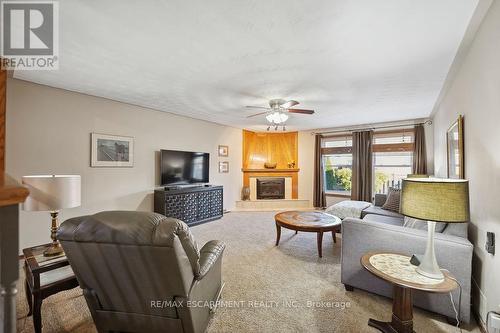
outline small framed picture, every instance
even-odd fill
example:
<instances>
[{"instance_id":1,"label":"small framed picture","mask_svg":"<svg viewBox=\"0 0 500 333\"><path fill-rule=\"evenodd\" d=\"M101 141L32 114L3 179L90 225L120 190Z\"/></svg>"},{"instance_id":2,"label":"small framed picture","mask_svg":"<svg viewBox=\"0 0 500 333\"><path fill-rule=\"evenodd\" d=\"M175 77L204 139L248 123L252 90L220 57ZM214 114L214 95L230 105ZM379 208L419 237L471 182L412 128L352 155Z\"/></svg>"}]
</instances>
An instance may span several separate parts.
<instances>
[{"instance_id":1,"label":"small framed picture","mask_svg":"<svg viewBox=\"0 0 500 333\"><path fill-rule=\"evenodd\" d=\"M227 162L219 162L219 173L228 173L229 171L229 162L225 161Z\"/></svg>"},{"instance_id":2,"label":"small framed picture","mask_svg":"<svg viewBox=\"0 0 500 333\"><path fill-rule=\"evenodd\" d=\"M134 147L134 137L110 135L95 133L91 133L91 167L133 167Z\"/></svg>"},{"instance_id":3,"label":"small framed picture","mask_svg":"<svg viewBox=\"0 0 500 333\"><path fill-rule=\"evenodd\" d=\"M221 157L228 157L228 151L229 147L224 145L219 145L218 148L218 156Z\"/></svg>"}]
</instances>

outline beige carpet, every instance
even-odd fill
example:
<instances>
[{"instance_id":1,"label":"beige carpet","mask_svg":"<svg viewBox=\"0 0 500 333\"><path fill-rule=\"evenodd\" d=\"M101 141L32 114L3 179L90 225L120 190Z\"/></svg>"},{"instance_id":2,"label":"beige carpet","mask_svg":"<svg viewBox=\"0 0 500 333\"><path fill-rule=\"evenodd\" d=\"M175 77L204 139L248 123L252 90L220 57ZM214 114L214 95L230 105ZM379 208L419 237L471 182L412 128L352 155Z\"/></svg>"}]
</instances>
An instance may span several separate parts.
<instances>
[{"instance_id":1,"label":"beige carpet","mask_svg":"<svg viewBox=\"0 0 500 333\"><path fill-rule=\"evenodd\" d=\"M378 332L366 325L370 317L388 321L391 313L391 300L361 291L346 292L340 281L340 236L336 245L329 236L323 238L323 258L318 258L316 250L316 234L305 233L295 235L293 231L283 229L279 247L274 247L275 237L274 212L234 212L226 215L221 220L193 227L192 231L200 247L208 240L221 239L227 243L223 267L224 278L226 285L223 295L226 307L220 309L211 322L207 332ZM96 332L80 289L76 288L50 297L44 301L42 308L44 332ZM417 332L459 332L456 328L447 324L441 316L417 309L414 312L414 327ZM23 284L19 282L18 307L18 331L33 332L32 318L26 318L27 308ZM475 324L462 328L467 332L480 332Z\"/></svg>"}]
</instances>

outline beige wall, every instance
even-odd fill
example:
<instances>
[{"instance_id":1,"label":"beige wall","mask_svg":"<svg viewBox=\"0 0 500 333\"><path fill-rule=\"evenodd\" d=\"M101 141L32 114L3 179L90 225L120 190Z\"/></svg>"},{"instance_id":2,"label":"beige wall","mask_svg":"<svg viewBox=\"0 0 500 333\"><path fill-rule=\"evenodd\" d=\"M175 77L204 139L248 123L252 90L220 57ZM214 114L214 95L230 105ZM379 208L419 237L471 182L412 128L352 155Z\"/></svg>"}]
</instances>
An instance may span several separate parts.
<instances>
[{"instance_id":1,"label":"beige wall","mask_svg":"<svg viewBox=\"0 0 500 333\"><path fill-rule=\"evenodd\" d=\"M449 89L440 104L434 117L434 155L435 173L439 176L446 176L447 171L446 160L446 145L445 132L461 113L465 116L465 173L470 182L470 199L471 211L470 240L474 243L473 278L473 288L475 308L479 310L483 321L488 310L500 310L500 255L493 256L485 252L486 231L493 231L500 238L500 153L499 149L500 137L500 1L494 1L473 42L470 50ZM497 254L499 249L497 244Z\"/></svg>"},{"instance_id":2,"label":"beige wall","mask_svg":"<svg viewBox=\"0 0 500 333\"><path fill-rule=\"evenodd\" d=\"M298 198L301 199L309 200L312 208L313 198L313 189L314 167L314 152L315 138L310 131L303 131L298 133L298 139L299 169L300 167L299 175L299 179Z\"/></svg>"},{"instance_id":3,"label":"beige wall","mask_svg":"<svg viewBox=\"0 0 500 333\"><path fill-rule=\"evenodd\" d=\"M231 210L240 196L242 181L241 171L242 141L241 130L104 99L34 84L10 78L8 82L6 171L20 181L22 175L35 174L78 174L82 176L82 207L62 211L61 220L71 217L103 210L121 209L128 210L153 210L153 189L159 182L158 161L157 152L161 149L173 149L210 152L211 156L210 183L224 185L224 207ZM135 138L134 168L90 168L90 136L91 132L131 136ZM49 242L49 215L45 212L20 212L20 248ZM219 144L229 145L229 158L219 158L230 162L230 173L219 175L217 149Z\"/></svg>"}]
</instances>

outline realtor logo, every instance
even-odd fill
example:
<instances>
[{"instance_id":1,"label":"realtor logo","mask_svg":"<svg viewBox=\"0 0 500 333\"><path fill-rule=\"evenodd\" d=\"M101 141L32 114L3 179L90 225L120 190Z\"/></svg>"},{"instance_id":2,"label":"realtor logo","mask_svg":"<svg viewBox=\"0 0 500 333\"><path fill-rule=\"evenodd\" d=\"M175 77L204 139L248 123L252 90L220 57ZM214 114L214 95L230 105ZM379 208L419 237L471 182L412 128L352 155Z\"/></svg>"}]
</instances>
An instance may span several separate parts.
<instances>
[{"instance_id":1,"label":"realtor logo","mask_svg":"<svg viewBox=\"0 0 500 333\"><path fill-rule=\"evenodd\" d=\"M49 70L58 69L58 2L54 1L1 1L1 48L0 52L2 68L6 69L25 70Z\"/></svg>"}]
</instances>

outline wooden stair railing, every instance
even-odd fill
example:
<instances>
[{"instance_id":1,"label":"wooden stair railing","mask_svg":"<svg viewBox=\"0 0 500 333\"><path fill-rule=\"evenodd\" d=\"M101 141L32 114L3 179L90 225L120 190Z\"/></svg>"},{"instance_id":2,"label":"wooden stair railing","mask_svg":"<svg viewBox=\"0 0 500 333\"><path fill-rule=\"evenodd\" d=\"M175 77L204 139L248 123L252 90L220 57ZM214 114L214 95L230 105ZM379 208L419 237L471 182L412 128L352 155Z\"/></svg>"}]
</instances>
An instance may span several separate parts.
<instances>
[{"instance_id":1,"label":"wooden stair railing","mask_svg":"<svg viewBox=\"0 0 500 333\"><path fill-rule=\"evenodd\" d=\"M12 178L5 174L5 138L6 96L7 74L5 70L0 69L0 333L16 333L16 293L17 295L16 283L19 277L19 204L24 202L29 193L27 189L21 185Z\"/></svg>"},{"instance_id":2,"label":"wooden stair railing","mask_svg":"<svg viewBox=\"0 0 500 333\"><path fill-rule=\"evenodd\" d=\"M24 202L29 193L27 189L15 181L4 173L0 173L0 276L1 298L0 304L1 316L0 320L1 324L0 331L5 333L16 332L16 293L17 295L16 283L19 277L19 261L18 257L19 253L19 204Z\"/></svg>"}]
</instances>

